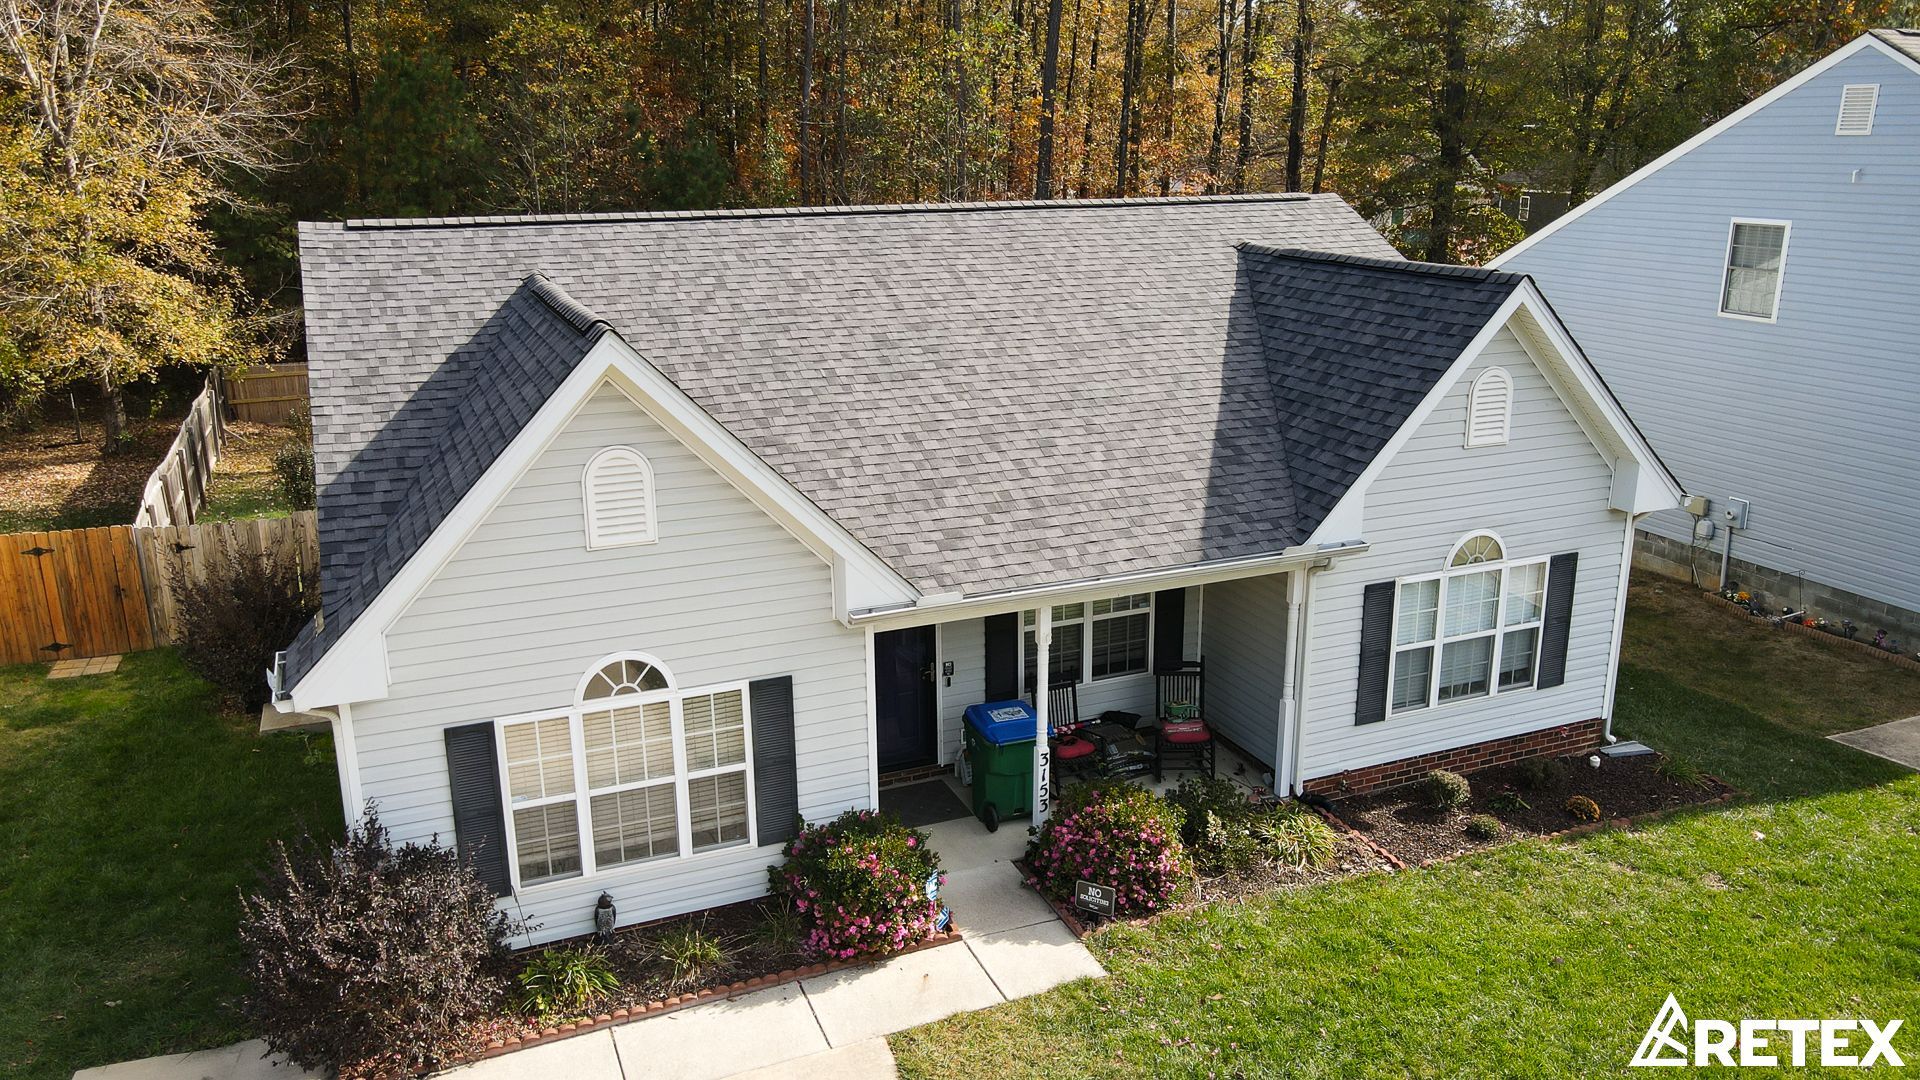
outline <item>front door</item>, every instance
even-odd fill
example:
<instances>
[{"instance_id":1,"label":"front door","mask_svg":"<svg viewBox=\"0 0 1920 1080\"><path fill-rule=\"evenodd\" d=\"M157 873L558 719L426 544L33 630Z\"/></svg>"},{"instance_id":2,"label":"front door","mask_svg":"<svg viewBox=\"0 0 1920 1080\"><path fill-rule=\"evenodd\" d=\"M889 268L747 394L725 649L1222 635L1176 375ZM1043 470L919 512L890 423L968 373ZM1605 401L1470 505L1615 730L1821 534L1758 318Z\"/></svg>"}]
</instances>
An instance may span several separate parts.
<instances>
[{"instance_id":1,"label":"front door","mask_svg":"<svg viewBox=\"0 0 1920 1080\"><path fill-rule=\"evenodd\" d=\"M934 664L934 628L927 626L878 633L874 636L876 711L879 769L884 772L932 764L937 758L936 735Z\"/></svg>"}]
</instances>

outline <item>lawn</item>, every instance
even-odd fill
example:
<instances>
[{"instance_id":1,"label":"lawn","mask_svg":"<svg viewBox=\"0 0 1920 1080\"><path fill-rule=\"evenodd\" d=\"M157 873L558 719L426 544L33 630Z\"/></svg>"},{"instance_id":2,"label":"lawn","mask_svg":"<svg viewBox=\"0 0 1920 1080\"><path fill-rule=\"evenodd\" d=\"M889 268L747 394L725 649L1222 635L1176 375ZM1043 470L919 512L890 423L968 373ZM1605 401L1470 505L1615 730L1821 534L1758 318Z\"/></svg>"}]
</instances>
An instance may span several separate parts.
<instances>
[{"instance_id":1,"label":"lawn","mask_svg":"<svg viewBox=\"0 0 1920 1080\"><path fill-rule=\"evenodd\" d=\"M1635 590L1617 730L1689 756L1752 795L1734 807L1692 812L1631 832L1608 832L1573 842L1524 842L1427 870L1355 879L1181 914L1147 926L1114 926L1089 941L1112 975L893 1037L905 1077L1000 1075L1403 1077L1620 1075L1667 992L1675 993L1690 1016L1907 1018L1920 1016L1920 776L1818 737L1819 733L1920 712L1920 676L1747 622L1675 587L1642 586ZM1894 1044L1913 1060L1917 1037L1904 1030Z\"/></svg>"},{"instance_id":2,"label":"lawn","mask_svg":"<svg viewBox=\"0 0 1920 1080\"><path fill-rule=\"evenodd\" d=\"M237 421L227 424L227 440L207 490L207 500L198 517L200 521L241 520L288 515L292 510L274 468L274 455L284 446L300 437L299 432L290 426Z\"/></svg>"},{"instance_id":3,"label":"lawn","mask_svg":"<svg viewBox=\"0 0 1920 1080\"><path fill-rule=\"evenodd\" d=\"M271 838L293 836L303 821L336 834L342 827L330 743L325 737L257 736L257 719L220 716L207 686L185 670L169 650L128 656L116 674L50 682L42 665L0 668L0 988L0 1076L55 1080L85 1066L223 1044L245 1036L229 1004L239 989L235 935L237 887L249 881Z\"/></svg>"}]
</instances>

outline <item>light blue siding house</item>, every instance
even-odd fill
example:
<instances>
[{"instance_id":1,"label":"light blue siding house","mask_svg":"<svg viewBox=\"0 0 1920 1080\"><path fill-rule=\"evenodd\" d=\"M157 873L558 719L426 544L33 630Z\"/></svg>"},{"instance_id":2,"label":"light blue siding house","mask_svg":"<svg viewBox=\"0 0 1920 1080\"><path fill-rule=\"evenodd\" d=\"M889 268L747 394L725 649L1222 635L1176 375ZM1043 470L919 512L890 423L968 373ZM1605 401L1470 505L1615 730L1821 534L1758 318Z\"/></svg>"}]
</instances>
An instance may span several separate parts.
<instances>
[{"instance_id":1,"label":"light blue siding house","mask_svg":"<svg viewBox=\"0 0 1920 1080\"><path fill-rule=\"evenodd\" d=\"M1712 585L1730 548L1730 579L1778 604L1857 621L1864 637L1880 627L1905 640L1920 639L1920 362L1912 323L1920 303L1920 31L1883 30L1865 34L1506 252L1494 265L1532 276L1659 453L1701 503L1643 520L1638 559Z\"/></svg>"}]
</instances>

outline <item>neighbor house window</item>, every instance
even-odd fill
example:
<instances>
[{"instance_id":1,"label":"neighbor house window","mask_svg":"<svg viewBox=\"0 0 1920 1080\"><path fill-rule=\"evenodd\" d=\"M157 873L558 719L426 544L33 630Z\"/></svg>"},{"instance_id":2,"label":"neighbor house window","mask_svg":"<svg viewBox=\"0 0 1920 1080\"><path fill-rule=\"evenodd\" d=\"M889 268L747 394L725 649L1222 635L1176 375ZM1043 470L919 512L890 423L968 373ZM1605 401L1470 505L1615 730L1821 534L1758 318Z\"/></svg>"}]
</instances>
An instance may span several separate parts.
<instances>
[{"instance_id":1,"label":"neighbor house window","mask_svg":"<svg viewBox=\"0 0 1920 1080\"><path fill-rule=\"evenodd\" d=\"M1504 368L1494 367L1482 372L1472 383L1469 393L1469 403L1465 446L1471 448L1505 445L1508 440L1513 394L1512 378Z\"/></svg>"},{"instance_id":2,"label":"neighbor house window","mask_svg":"<svg viewBox=\"0 0 1920 1080\"><path fill-rule=\"evenodd\" d=\"M1056 606L1052 610L1053 633L1049 667L1051 683L1095 681L1145 673L1150 666L1152 593L1138 593L1113 598ZM1030 691L1035 687L1036 649L1034 633L1034 612L1025 612L1023 686Z\"/></svg>"},{"instance_id":3,"label":"neighbor house window","mask_svg":"<svg viewBox=\"0 0 1920 1080\"><path fill-rule=\"evenodd\" d=\"M583 497L588 547L593 549L651 543L656 540L654 480L651 468L646 459L631 447L617 446L602 450L589 461L583 477Z\"/></svg>"},{"instance_id":4,"label":"neighbor house window","mask_svg":"<svg viewBox=\"0 0 1920 1080\"><path fill-rule=\"evenodd\" d=\"M1844 86L1837 122L1835 134L1843 136L1863 136L1871 134L1875 116L1879 86L1875 84L1857 84Z\"/></svg>"},{"instance_id":5,"label":"neighbor house window","mask_svg":"<svg viewBox=\"0 0 1920 1080\"><path fill-rule=\"evenodd\" d=\"M1390 682L1392 711L1398 713L1531 687L1537 670L1547 565L1546 559L1510 560L1501 541L1491 533L1478 533L1461 540L1440 572L1399 581Z\"/></svg>"},{"instance_id":6,"label":"neighbor house window","mask_svg":"<svg viewBox=\"0 0 1920 1080\"><path fill-rule=\"evenodd\" d=\"M1521 222L1527 222L1530 216L1531 204L1530 194L1524 193L1519 195L1518 204L1517 220Z\"/></svg>"},{"instance_id":7,"label":"neighbor house window","mask_svg":"<svg viewBox=\"0 0 1920 1080\"><path fill-rule=\"evenodd\" d=\"M746 686L732 685L681 691L657 660L625 655L601 663L581 683L575 708L564 713L503 721L498 726L517 884L522 886L583 875L649 860L679 857L751 841L750 736Z\"/></svg>"},{"instance_id":8,"label":"neighbor house window","mask_svg":"<svg viewBox=\"0 0 1920 1080\"><path fill-rule=\"evenodd\" d=\"M1720 311L1723 315L1767 321L1774 321L1781 288L1789 228L1787 222L1746 221L1734 220L1730 229Z\"/></svg>"}]
</instances>

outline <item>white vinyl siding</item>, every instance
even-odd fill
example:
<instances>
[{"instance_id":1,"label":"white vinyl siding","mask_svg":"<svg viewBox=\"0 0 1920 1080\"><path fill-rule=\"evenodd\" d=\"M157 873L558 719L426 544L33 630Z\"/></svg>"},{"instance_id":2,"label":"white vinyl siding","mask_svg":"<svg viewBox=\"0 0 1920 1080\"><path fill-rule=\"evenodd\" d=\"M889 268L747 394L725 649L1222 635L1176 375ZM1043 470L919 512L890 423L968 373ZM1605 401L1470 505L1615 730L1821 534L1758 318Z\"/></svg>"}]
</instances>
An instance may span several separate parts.
<instances>
[{"instance_id":1,"label":"white vinyl siding","mask_svg":"<svg viewBox=\"0 0 1920 1080\"><path fill-rule=\"evenodd\" d=\"M1872 134L1879 91L1879 84L1850 84L1843 88L1839 111L1834 134L1842 136L1863 136Z\"/></svg>"},{"instance_id":2,"label":"white vinyl siding","mask_svg":"<svg viewBox=\"0 0 1920 1080\"><path fill-rule=\"evenodd\" d=\"M1286 623L1287 581L1284 573L1212 583L1204 587L1205 716L1210 726L1268 766L1277 761L1283 672L1287 659Z\"/></svg>"},{"instance_id":3,"label":"white vinyl siding","mask_svg":"<svg viewBox=\"0 0 1920 1080\"><path fill-rule=\"evenodd\" d=\"M1512 379L1507 370L1495 367L1482 372L1472 383L1466 430L1466 447L1473 448L1502 445L1507 442L1512 402Z\"/></svg>"},{"instance_id":4,"label":"white vinyl siding","mask_svg":"<svg viewBox=\"0 0 1920 1080\"><path fill-rule=\"evenodd\" d=\"M811 821L870 804L865 636L833 621L831 569L614 388L596 392L387 633L393 692L387 700L356 704L353 712L362 783L399 841L454 837L442 729L481 720L565 711L580 693L584 672L610 653L632 649L658 656L683 687L706 688L786 675L793 676L799 807ZM658 859L587 877L542 884L506 902L541 927L531 938L537 943L589 932L593 902L603 888L613 895L623 924L763 896L771 850L738 844L687 858ZM654 546L588 550L580 482L587 460L613 445L631 445L650 461L655 477L660 529ZM737 826L711 814L715 836Z\"/></svg>"},{"instance_id":5,"label":"white vinyl siding","mask_svg":"<svg viewBox=\"0 0 1920 1080\"><path fill-rule=\"evenodd\" d=\"M1497 333L1479 359L1386 466L1366 496L1365 531L1371 550L1335 563L1314 577L1302 753L1305 779L1603 715L1618 580L1627 526L1626 515L1608 509L1611 470L1509 328ZM1355 724L1363 589L1370 583L1431 574L1446 565L1461 537L1491 529L1508 555L1534 559L1577 550L1579 557L1564 685L1482 696L1439 707L1392 713L1383 724ZM1514 382L1510 440L1505 447L1467 451L1460 438L1473 378L1490 365L1506 368ZM1396 612L1422 625L1447 619L1436 594L1429 613ZM1211 595L1207 638L1210 654L1216 639ZM1433 676L1441 677L1442 658L1432 658ZM1404 661L1395 673L1414 680Z\"/></svg>"},{"instance_id":6,"label":"white vinyl siding","mask_svg":"<svg viewBox=\"0 0 1920 1080\"><path fill-rule=\"evenodd\" d=\"M1777 317L1778 299L1783 284L1789 225L1785 222L1766 222L1735 219L1730 226L1721 305L1722 315L1771 321Z\"/></svg>"},{"instance_id":7,"label":"white vinyl siding","mask_svg":"<svg viewBox=\"0 0 1920 1080\"><path fill-rule=\"evenodd\" d=\"M654 543L656 536L654 482L651 468L645 457L632 447L616 446L604 449L591 459L585 469L582 483L588 546L596 549L626 545Z\"/></svg>"}]
</instances>

